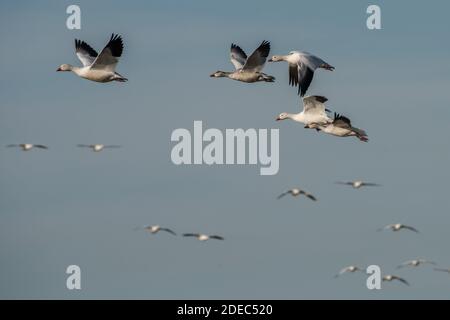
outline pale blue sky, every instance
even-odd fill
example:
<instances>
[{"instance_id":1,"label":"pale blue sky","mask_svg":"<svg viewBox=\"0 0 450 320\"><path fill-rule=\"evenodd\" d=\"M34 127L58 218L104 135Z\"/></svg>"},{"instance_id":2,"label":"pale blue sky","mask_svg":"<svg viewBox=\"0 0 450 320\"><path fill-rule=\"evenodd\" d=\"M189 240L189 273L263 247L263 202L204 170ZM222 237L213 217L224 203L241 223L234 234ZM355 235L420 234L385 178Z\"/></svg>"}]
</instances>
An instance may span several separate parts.
<instances>
[{"instance_id":1,"label":"pale blue sky","mask_svg":"<svg viewBox=\"0 0 450 320\"><path fill-rule=\"evenodd\" d=\"M449 298L450 277L427 266L411 270L394 270L401 261L421 256L449 268L450 218L448 190L450 152L447 129L450 116L450 45L448 38L450 5L443 1L352 1L185 1L44 1L0 2L0 70L0 145L27 142L48 144L51 150L26 152L0 147L0 298L335 298L340 299ZM292 122L274 122L281 111L296 112L300 103L294 88L289 87L286 64L268 64L264 71L278 78L275 83L245 84L229 80L208 78L211 71L233 69L227 57L231 41L237 43L249 53L264 39L272 42L271 54L284 54L294 49L312 51L336 67L335 72L318 71L308 93L328 96L330 108L346 115L369 133L370 143L318 134ZM170 135L175 128L193 128L193 120L202 120L208 128L280 128L280 172L274 176L260 176L256 166L174 166L170 160ZM73 38L81 38L100 51L112 32L122 34L126 47L117 71L130 79L128 83L97 84L55 70L62 63L78 64L73 47ZM340 268L350 264L379 264L385 273L398 273L411 283L411 288L394 283L384 285L382 291L367 291L363 274L332 278ZM153 236L132 229L142 224L158 224L172 228L177 232L203 232L223 235L227 240L203 243L164 234ZM82 268L82 291L75 292L65 289L65 267L74 263ZM367 5L380 4L382 11L382 31L369 31L365 25ZM82 30L76 31L65 29L67 5L79 4L82 11ZM317 204L303 198L276 200L278 193L296 185L318 196ZM396 221L416 226L422 233L377 233L376 228ZM380 183L384 187L356 190L335 185L335 180L363 179ZM79 143L120 144L124 147L96 154L75 147Z\"/></svg>"}]
</instances>

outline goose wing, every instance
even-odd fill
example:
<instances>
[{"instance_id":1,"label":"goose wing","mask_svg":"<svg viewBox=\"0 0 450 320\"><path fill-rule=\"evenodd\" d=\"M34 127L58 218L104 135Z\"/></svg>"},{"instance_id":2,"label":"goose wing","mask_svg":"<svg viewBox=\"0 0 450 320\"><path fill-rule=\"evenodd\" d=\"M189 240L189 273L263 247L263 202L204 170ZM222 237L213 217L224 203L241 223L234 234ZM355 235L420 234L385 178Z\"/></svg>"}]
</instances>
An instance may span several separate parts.
<instances>
[{"instance_id":1,"label":"goose wing","mask_svg":"<svg viewBox=\"0 0 450 320\"><path fill-rule=\"evenodd\" d=\"M322 114L326 116L326 111L324 103L328 100L326 97L322 96L310 96L303 98L303 111L304 113L313 114Z\"/></svg>"},{"instance_id":2,"label":"goose wing","mask_svg":"<svg viewBox=\"0 0 450 320\"><path fill-rule=\"evenodd\" d=\"M393 275L392 278L393 280L397 280L403 283L408 286L410 285L406 280L400 277Z\"/></svg>"},{"instance_id":3,"label":"goose wing","mask_svg":"<svg viewBox=\"0 0 450 320\"><path fill-rule=\"evenodd\" d=\"M216 235L212 235L208 237L211 239L224 240L224 238L220 236Z\"/></svg>"},{"instance_id":4,"label":"goose wing","mask_svg":"<svg viewBox=\"0 0 450 320\"><path fill-rule=\"evenodd\" d=\"M351 129L351 123L350 119L346 117L339 114L335 113L333 124L334 125L341 128L346 128Z\"/></svg>"},{"instance_id":5,"label":"goose wing","mask_svg":"<svg viewBox=\"0 0 450 320\"><path fill-rule=\"evenodd\" d=\"M245 64L242 69L248 71L256 72L260 72L263 68L270 51L270 42L264 40L260 45L250 56L246 61Z\"/></svg>"},{"instance_id":6,"label":"goose wing","mask_svg":"<svg viewBox=\"0 0 450 320\"><path fill-rule=\"evenodd\" d=\"M241 69L242 69L245 64L247 60L247 56L245 52L237 45L233 44L231 44L230 55L230 59L236 70Z\"/></svg>"},{"instance_id":7,"label":"goose wing","mask_svg":"<svg viewBox=\"0 0 450 320\"><path fill-rule=\"evenodd\" d=\"M79 60L82 62L83 66L89 66L94 62L98 55L98 53L89 45L85 42L77 39L75 39L75 44L76 54Z\"/></svg>"},{"instance_id":8,"label":"goose wing","mask_svg":"<svg viewBox=\"0 0 450 320\"><path fill-rule=\"evenodd\" d=\"M176 233L170 229L168 228L160 228L161 231L165 231L173 235L176 235Z\"/></svg>"},{"instance_id":9,"label":"goose wing","mask_svg":"<svg viewBox=\"0 0 450 320\"><path fill-rule=\"evenodd\" d=\"M113 34L112 35L107 45L103 49L92 64L91 67L95 69L102 69L113 72L116 66L123 51L123 42L121 36Z\"/></svg>"},{"instance_id":10,"label":"goose wing","mask_svg":"<svg viewBox=\"0 0 450 320\"><path fill-rule=\"evenodd\" d=\"M418 233L420 232L415 228L410 226L409 226L403 225L402 228Z\"/></svg>"}]
</instances>

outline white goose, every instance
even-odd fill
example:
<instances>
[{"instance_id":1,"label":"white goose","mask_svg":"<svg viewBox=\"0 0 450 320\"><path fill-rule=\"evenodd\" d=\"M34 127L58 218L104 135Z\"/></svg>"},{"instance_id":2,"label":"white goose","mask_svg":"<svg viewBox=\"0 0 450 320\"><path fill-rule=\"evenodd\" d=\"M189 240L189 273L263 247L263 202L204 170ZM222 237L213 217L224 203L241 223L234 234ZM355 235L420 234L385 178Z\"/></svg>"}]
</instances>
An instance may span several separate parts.
<instances>
[{"instance_id":1,"label":"white goose","mask_svg":"<svg viewBox=\"0 0 450 320\"><path fill-rule=\"evenodd\" d=\"M345 267L339 271L339 273L334 276L336 278L342 275L342 274L349 273L360 272L364 271L362 269L356 266L352 265Z\"/></svg>"},{"instance_id":2,"label":"white goose","mask_svg":"<svg viewBox=\"0 0 450 320\"><path fill-rule=\"evenodd\" d=\"M324 124L311 124L309 128L315 128L318 130L331 135L342 137L346 137L353 136L357 137L360 141L364 142L368 141L367 133L363 130L352 126L350 119L344 116L338 115L340 114L335 113L332 123L323 125Z\"/></svg>"},{"instance_id":3,"label":"white goose","mask_svg":"<svg viewBox=\"0 0 450 320\"><path fill-rule=\"evenodd\" d=\"M298 86L298 93L303 97L308 89L311 83L313 78L314 72L317 68L322 68L331 71L333 71L335 68L318 57L306 52L295 51L291 51L288 55L276 55L267 61L272 62L284 61L288 62L289 70L289 84L293 86Z\"/></svg>"},{"instance_id":4,"label":"white goose","mask_svg":"<svg viewBox=\"0 0 450 320\"><path fill-rule=\"evenodd\" d=\"M412 231L418 233L420 232L416 229L416 228L399 223L394 223L396 224L390 224L385 226L385 227L378 229L378 231L389 230L391 230L395 232L403 229Z\"/></svg>"},{"instance_id":5,"label":"white goose","mask_svg":"<svg viewBox=\"0 0 450 320\"><path fill-rule=\"evenodd\" d=\"M380 186L379 184L367 182L364 182L360 180L355 180L357 181L339 181L335 183L339 184L352 186L354 189L358 189L364 186Z\"/></svg>"},{"instance_id":6,"label":"white goose","mask_svg":"<svg viewBox=\"0 0 450 320\"><path fill-rule=\"evenodd\" d=\"M24 151L29 151L34 148L47 149L48 149L48 147L44 145L38 144L33 144L25 143L23 144L11 144L6 146L9 147L18 147L22 149Z\"/></svg>"},{"instance_id":7,"label":"white goose","mask_svg":"<svg viewBox=\"0 0 450 320\"><path fill-rule=\"evenodd\" d=\"M105 149L106 148L119 148L122 146L116 145L111 145L95 144L87 145L83 144L79 144L78 147L86 148L90 148L91 149L95 152L99 152Z\"/></svg>"},{"instance_id":8,"label":"white goose","mask_svg":"<svg viewBox=\"0 0 450 320\"><path fill-rule=\"evenodd\" d=\"M80 40L75 39L75 43L76 55L82 63L84 67L78 67L67 64L62 64L56 71L71 71L81 77L92 81L104 83L114 81L124 82L128 80L116 72L115 71L116 66L123 51L123 44L121 36L112 34L112 35L108 43L99 54L85 42Z\"/></svg>"},{"instance_id":9,"label":"white goose","mask_svg":"<svg viewBox=\"0 0 450 320\"><path fill-rule=\"evenodd\" d=\"M399 281L408 286L409 286L409 283L404 279L400 277L393 275L386 275L382 277L382 281L385 281L390 282L394 280L395 280Z\"/></svg>"},{"instance_id":10,"label":"white goose","mask_svg":"<svg viewBox=\"0 0 450 320\"><path fill-rule=\"evenodd\" d=\"M210 75L210 77L220 78L221 77L226 77L235 80L250 83L262 81L269 82L274 82L275 78L262 72L264 66L270 50L270 43L267 41L263 41L260 45L248 58L244 51L238 46L234 44L231 45L230 56L231 61L235 68L235 72L217 71Z\"/></svg>"},{"instance_id":11,"label":"white goose","mask_svg":"<svg viewBox=\"0 0 450 320\"><path fill-rule=\"evenodd\" d=\"M436 265L436 263L425 259L418 258L418 259L409 260L402 263L398 266L397 265L397 269L410 266L412 267L416 267L423 264L427 264Z\"/></svg>"},{"instance_id":12,"label":"white goose","mask_svg":"<svg viewBox=\"0 0 450 320\"><path fill-rule=\"evenodd\" d=\"M284 112L279 115L276 119L278 121L288 119L305 124L305 128L316 128L320 125L326 125L332 123L333 121L327 114L328 109L326 109L324 104L328 99L322 96L309 96L303 98L303 109L300 113L294 114Z\"/></svg>"},{"instance_id":13,"label":"white goose","mask_svg":"<svg viewBox=\"0 0 450 320\"><path fill-rule=\"evenodd\" d=\"M216 235L210 235L195 233L186 233L182 235L185 237L194 237L198 239L196 240L202 241L206 241L210 239L223 240L224 240L224 238L220 236Z\"/></svg>"},{"instance_id":14,"label":"white goose","mask_svg":"<svg viewBox=\"0 0 450 320\"><path fill-rule=\"evenodd\" d=\"M153 234L155 234L159 232L160 231L164 231L169 233L173 235L176 235L176 233L170 229L168 228L164 228L158 225L147 225L149 226L144 226L144 229L148 231Z\"/></svg>"},{"instance_id":15,"label":"white goose","mask_svg":"<svg viewBox=\"0 0 450 320\"><path fill-rule=\"evenodd\" d=\"M303 195L310 199L314 201L317 201L316 197L315 197L311 194L306 192L306 191L296 188L293 188L281 194L276 198L279 199L280 199L286 195L290 194L295 197L299 195Z\"/></svg>"}]
</instances>

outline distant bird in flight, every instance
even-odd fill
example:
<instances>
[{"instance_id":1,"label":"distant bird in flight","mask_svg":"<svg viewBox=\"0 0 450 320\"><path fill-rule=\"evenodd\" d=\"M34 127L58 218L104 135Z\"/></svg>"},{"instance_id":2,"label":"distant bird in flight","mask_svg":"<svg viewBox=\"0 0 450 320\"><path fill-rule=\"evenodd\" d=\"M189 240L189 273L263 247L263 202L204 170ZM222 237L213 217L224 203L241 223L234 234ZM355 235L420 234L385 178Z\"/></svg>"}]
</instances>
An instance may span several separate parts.
<instances>
[{"instance_id":1,"label":"distant bird in flight","mask_svg":"<svg viewBox=\"0 0 450 320\"><path fill-rule=\"evenodd\" d=\"M44 145L38 144L30 144L27 143L23 144L12 144L5 146L9 148L12 147L18 147L22 149L24 151L29 151L34 148L47 149L48 149L48 147Z\"/></svg>"},{"instance_id":2,"label":"distant bird in flight","mask_svg":"<svg viewBox=\"0 0 450 320\"><path fill-rule=\"evenodd\" d=\"M75 43L76 55L82 63L84 67L79 67L68 64L62 64L56 71L71 71L81 77L92 81L104 83L114 81L124 82L129 80L114 71L123 51L123 42L121 36L113 34L107 44L99 54L90 46L86 42L75 39Z\"/></svg>"},{"instance_id":3,"label":"distant bird in flight","mask_svg":"<svg viewBox=\"0 0 450 320\"><path fill-rule=\"evenodd\" d=\"M363 130L352 126L350 119L344 116L335 113L333 121L330 123L324 124L316 123L309 126L318 130L328 134L340 137L346 137L353 136L357 137L360 141L367 142L368 138L367 133Z\"/></svg>"},{"instance_id":4,"label":"distant bird in flight","mask_svg":"<svg viewBox=\"0 0 450 320\"><path fill-rule=\"evenodd\" d=\"M415 259L407 261L406 261L397 266L397 269L409 266L414 267L416 267L423 264L427 264L436 265L436 263L425 259L417 258L419 259Z\"/></svg>"},{"instance_id":5,"label":"distant bird in flight","mask_svg":"<svg viewBox=\"0 0 450 320\"><path fill-rule=\"evenodd\" d=\"M303 195L310 199L314 201L317 201L316 197L315 197L311 194L306 192L306 191L296 188L293 188L281 194L276 198L279 199L280 199L286 195L290 194L295 197L299 195Z\"/></svg>"},{"instance_id":6,"label":"distant bird in flight","mask_svg":"<svg viewBox=\"0 0 450 320\"><path fill-rule=\"evenodd\" d=\"M156 225L147 225L149 226L144 226L144 229L148 231L153 234L155 234L159 232L160 231L164 231L169 233L173 235L176 235L176 233L170 229L161 227L162 226Z\"/></svg>"},{"instance_id":7,"label":"distant bird in flight","mask_svg":"<svg viewBox=\"0 0 450 320\"><path fill-rule=\"evenodd\" d=\"M404 279L400 277L393 275L386 275L382 277L382 281L385 281L390 282L394 280L395 280L399 281L408 286L409 286L409 283Z\"/></svg>"},{"instance_id":8,"label":"distant bird in flight","mask_svg":"<svg viewBox=\"0 0 450 320\"><path fill-rule=\"evenodd\" d=\"M91 149L95 152L99 152L105 149L106 148L119 148L122 146L116 145L111 145L95 144L87 145L83 144L79 144L78 147L86 148L90 148Z\"/></svg>"},{"instance_id":9,"label":"distant bird in flight","mask_svg":"<svg viewBox=\"0 0 450 320\"><path fill-rule=\"evenodd\" d=\"M327 114L328 109L326 109L324 103L329 100L323 96L309 96L303 98L303 109L300 113L294 114L284 112L279 115L276 119L278 121L288 119L305 124L305 128L315 128L319 125L327 125L332 123L333 121Z\"/></svg>"},{"instance_id":10,"label":"distant bird in flight","mask_svg":"<svg viewBox=\"0 0 450 320\"><path fill-rule=\"evenodd\" d=\"M398 223L394 224L390 224L385 226L385 227L378 229L378 231L387 230L398 231L404 229L409 230L414 232L419 233L419 231L413 227Z\"/></svg>"},{"instance_id":11,"label":"distant bird in flight","mask_svg":"<svg viewBox=\"0 0 450 320\"><path fill-rule=\"evenodd\" d=\"M357 266L351 265L340 270L339 273L334 276L336 278L345 273L353 273L359 271L357 272L362 272L363 270Z\"/></svg>"},{"instance_id":12,"label":"distant bird in flight","mask_svg":"<svg viewBox=\"0 0 450 320\"><path fill-rule=\"evenodd\" d=\"M186 233L182 235L185 237L194 237L198 239L200 241L205 241L211 239L224 240L224 238L220 236L216 235L210 235L195 233Z\"/></svg>"},{"instance_id":13,"label":"distant bird in flight","mask_svg":"<svg viewBox=\"0 0 450 320\"><path fill-rule=\"evenodd\" d=\"M231 61L235 68L235 72L217 71L209 76L215 78L226 77L231 79L248 83L252 83L261 81L270 82L274 82L275 78L262 72L264 66L270 50L270 42L264 40L260 45L248 58L245 52L237 45L233 44L231 45L230 56Z\"/></svg>"},{"instance_id":14,"label":"distant bird in flight","mask_svg":"<svg viewBox=\"0 0 450 320\"><path fill-rule=\"evenodd\" d=\"M289 85L298 87L298 94L303 97L308 89L312 81L315 69L322 68L329 71L333 71L335 68L320 58L311 54L307 52L292 51L287 55L276 55L267 61L272 62L284 61L288 62L289 70Z\"/></svg>"},{"instance_id":15,"label":"distant bird in flight","mask_svg":"<svg viewBox=\"0 0 450 320\"><path fill-rule=\"evenodd\" d=\"M445 272L450 274L450 268L447 269L443 268L434 268L435 271Z\"/></svg>"},{"instance_id":16,"label":"distant bird in flight","mask_svg":"<svg viewBox=\"0 0 450 320\"><path fill-rule=\"evenodd\" d=\"M375 183L365 182L358 180L357 181L353 181L347 182L340 181L336 182L338 184L347 185L351 186L356 189L358 189L365 186L380 186L380 185Z\"/></svg>"}]
</instances>

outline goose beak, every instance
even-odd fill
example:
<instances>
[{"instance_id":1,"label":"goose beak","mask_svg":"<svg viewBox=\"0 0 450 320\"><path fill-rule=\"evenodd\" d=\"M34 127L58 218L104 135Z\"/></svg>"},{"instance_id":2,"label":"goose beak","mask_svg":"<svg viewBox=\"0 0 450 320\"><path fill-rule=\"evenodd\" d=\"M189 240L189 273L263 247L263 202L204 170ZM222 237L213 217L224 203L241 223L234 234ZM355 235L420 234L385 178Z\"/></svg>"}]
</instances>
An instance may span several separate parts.
<instances>
[{"instance_id":1,"label":"goose beak","mask_svg":"<svg viewBox=\"0 0 450 320\"><path fill-rule=\"evenodd\" d=\"M57 71L62 71L60 67L55 71L59 72Z\"/></svg>"},{"instance_id":2,"label":"goose beak","mask_svg":"<svg viewBox=\"0 0 450 320\"><path fill-rule=\"evenodd\" d=\"M269 60L268 58L268 62L273 62L273 59L271 57Z\"/></svg>"},{"instance_id":3,"label":"goose beak","mask_svg":"<svg viewBox=\"0 0 450 320\"><path fill-rule=\"evenodd\" d=\"M279 121L282 119L279 117L278 117L274 120Z\"/></svg>"}]
</instances>

